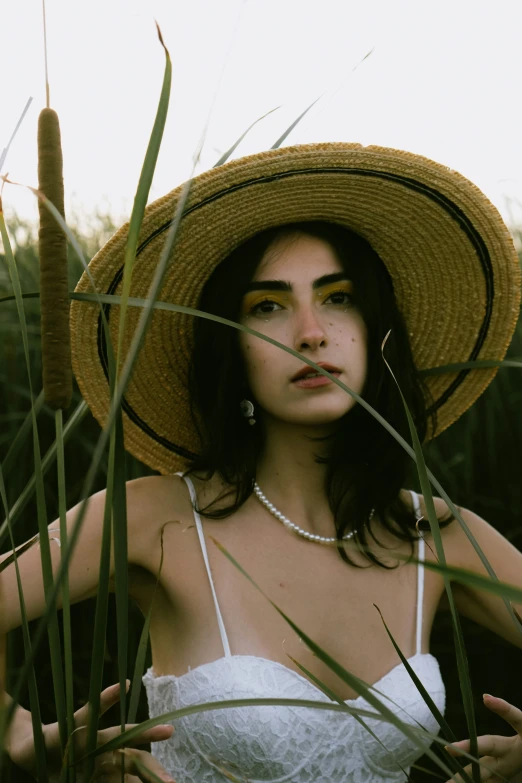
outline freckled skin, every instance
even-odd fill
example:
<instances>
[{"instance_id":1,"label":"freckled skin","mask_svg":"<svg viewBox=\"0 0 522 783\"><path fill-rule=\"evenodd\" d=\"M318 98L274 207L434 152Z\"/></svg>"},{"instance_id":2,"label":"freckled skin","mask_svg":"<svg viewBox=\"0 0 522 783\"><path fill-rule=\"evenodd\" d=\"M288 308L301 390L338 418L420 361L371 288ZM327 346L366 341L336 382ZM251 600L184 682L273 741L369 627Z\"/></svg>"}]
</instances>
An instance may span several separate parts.
<instances>
[{"instance_id":1,"label":"freckled skin","mask_svg":"<svg viewBox=\"0 0 522 783\"><path fill-rule=\"evenodd\" d=\"M274 295L271 312L244 312L241 319L243 323L290 347L313 362L327 362L341 370L340 380L359 394L362 390L367 370L367 329L355 303L333 298L319 297L312 284L317 278L344 271L331 246L320 239L303 235L289 242L287 238L280 239L268 249L257 270L254 281L273 280L291 283L292 292ZM245 361L248 381L254 400L265 415L281 421L308 426L322 426L334 423L355 404L353 398L333 383L312 390L298 387L290 380L303 365L297 358L249 334L241 333L240 344ZM266 293L266 299L271 300L271 293Z\"/></svg>"}]
</instances>

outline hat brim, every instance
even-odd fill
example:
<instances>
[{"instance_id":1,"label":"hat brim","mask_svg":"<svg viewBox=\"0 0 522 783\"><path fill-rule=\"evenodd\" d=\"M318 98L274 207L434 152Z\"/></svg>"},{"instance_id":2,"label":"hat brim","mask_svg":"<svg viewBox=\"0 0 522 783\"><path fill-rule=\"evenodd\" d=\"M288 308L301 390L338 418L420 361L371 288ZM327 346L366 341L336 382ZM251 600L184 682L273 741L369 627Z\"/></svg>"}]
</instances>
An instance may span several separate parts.
<instances>
[{"instance_id":1,"label":"hat brim","mask_svg":"<svg viewBox=\"0 0 522 783\"><path fill-rule=\"evenodd\" d=\"M418 370L478 359L503 359L520 313L520 267L511 236L497 210L475 185L457 173L426 158L397 150L344 143L331 143L294 146L248 156L203 173L193 180L175 243L169 270L159 299L196 308L202 287L217 264L241 243L265 228L296 221L323 220L344 225L367 239L385 263L392 277L396 299L407 326ZM125 446L135 456L163 474L183 469L200 447L190 413L187 384L192 344L192 317L155 310L123 401ZM74 300L70 309L73 367L81 391L95 417L103 425L109 410L107 349L98 305ZM131 284L131 297L146 298L183 186L146 207ZM455 421L477 398L496 375L496 367L426 377L437 416L437 435ZM118 231L91 261L89 270L99 293L121 294L128 223ZM141 310L133 307L127 311L124 351L128 350ZM119 306L105 306L114 345L118 334ZM93 292L88 274L84 273L75 291Z\"/></svg>"}]
</instances>

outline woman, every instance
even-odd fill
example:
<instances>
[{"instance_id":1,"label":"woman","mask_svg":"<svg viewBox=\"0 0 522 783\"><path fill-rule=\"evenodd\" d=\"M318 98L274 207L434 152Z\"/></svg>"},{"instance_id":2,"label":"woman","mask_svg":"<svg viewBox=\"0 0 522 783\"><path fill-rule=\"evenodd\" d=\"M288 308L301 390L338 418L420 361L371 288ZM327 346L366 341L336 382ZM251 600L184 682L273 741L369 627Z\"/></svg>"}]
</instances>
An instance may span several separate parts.
<instances>
[{"instance_id":1,"label":"woman","mask_svg":"<svg viewBox=\"0 0 522 783\"><path fill-rule=\"evenodd\" d=\"M405 436L408 431L401 399L381 354L381 344L391 329L384 351L424 440L438 434L468 408L495 374L493 369L429 376L423 384L417 370L477 358L502 359L518 317L520 278L512 241L496 210L471 183L443 166L404 152L346 144L320 144L280 149L238 160L201 175L193 182L160 299L212 312L264 335L267 340L210 321L156 311L124 399L126 448L163 475L127 483L130 594L146 612L158 571L163 544L164 561L150 629L153 665L144 678L152 716L204 701L271 696L329 701L314 677L350 706L369 705L309 652L269 604L208 541L213 534L289 617L344 667L377 688L379 697L406 723L418 721L435 734L439 728L392 648L374 604L378 606L402 651L442 712L445 695L437 661L428 651L433 615L448 608L441 576L407 561L409 555L435 561L430 532L417 535L416 521L427 513L422 497L403 489L406 453L367 410L334 382L336 378L364 399ZM171 737L154 735L153 760L178 781L223 781L230 772L256 781L400 780L423 751L389 724L369 719L365 730L353 717L329 711L267 706L209 711L177 721ZM74 302L71 315L74 369L82 392L99 421L105 421L109 407L107 345L97 306ZM149 206L142 228L130 296L146 297L181 193L180 188ZM96 593L104 498L101 492L91 500L70 571L72 600L77 601ZM521 554L481 518L463 509L462 516L501 580L520 585ZM521 638L501 601L479 591L453 586L458 610L521 647ZM506 777L522 770L522 712L498 699L489 703L520 732L512 738L483 738L478 750ZM77 290L121 293L126 226L95 257ZM441 499L435 499L447 563L484 574L477 554ZM28 615L35 617L43 610L37 555L31 550L20 558ZM9 628L20 623L14 575L7 578ZM128 348L140 314L130 308L126 322L124 349ZM114 345L118 335L118 307L105 306ZM328 378L302 360L310 360L331 374Z\"/></svg>"}]
</instances>

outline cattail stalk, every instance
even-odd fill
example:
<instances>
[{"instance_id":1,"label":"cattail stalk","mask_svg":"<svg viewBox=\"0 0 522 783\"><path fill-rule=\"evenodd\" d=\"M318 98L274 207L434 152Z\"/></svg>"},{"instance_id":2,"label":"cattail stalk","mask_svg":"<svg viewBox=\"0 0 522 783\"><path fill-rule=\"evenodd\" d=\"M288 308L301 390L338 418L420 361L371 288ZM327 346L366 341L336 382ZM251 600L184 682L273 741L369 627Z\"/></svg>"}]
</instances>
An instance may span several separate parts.
<instances>
[{"instance_id":1,"label":"cattail stalk","mask_svg":"<svg viewBox=\"0 0 522 783\"><path fill-rule=\"evenodd\" d=\"M69 310L70 306L68 289L67 240L65 233L42 201L39 199L39 214L40 218L39 235L42 361L45 402L54 410L65 409L69 406L72 394L72 376L69 325ZM56 111L45 107L40 114L38 122L38 167L39 189L64 217L63 163L59 122Z\"/></svg>"}]
</instances>

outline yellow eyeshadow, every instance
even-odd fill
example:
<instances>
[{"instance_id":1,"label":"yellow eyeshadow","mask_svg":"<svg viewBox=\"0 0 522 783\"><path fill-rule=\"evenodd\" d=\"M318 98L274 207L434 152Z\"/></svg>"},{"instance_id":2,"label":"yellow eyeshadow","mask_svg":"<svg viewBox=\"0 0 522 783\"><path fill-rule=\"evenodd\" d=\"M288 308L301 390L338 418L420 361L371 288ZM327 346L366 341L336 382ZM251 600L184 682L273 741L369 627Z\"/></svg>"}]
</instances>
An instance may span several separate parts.
<instances>
[{"instance_id":1,"label":"yellow eyeshadow","mask_svg":"<svg viewBox=\"0 0 522 783\"><path fill-rule=\"evenodd\" d=\"M242 306L242 312L245 313L249 311L259 304L268 300L273 301L282 306L288 301L288 294L280 294L282 293L267 290L266 292L259 292L259 291L248 293L244 296Z\"/></svg>"},{"instance_id":2,"label":"yellow eyeshadow","mask_svg":"<svg viewBox=\"0 0 522 783\"><path fill-rule=\"evenodd\" d=\"M275 302L281 306L285 306L288 302L290 295L286 292L282 292L267 290L250 292L244 296L242 304L242 314L245 315L252 311L257 305L267 301ZM315 297L322 301L326 300L330 296L335 293L345 293L352 294L354 289L353 282L349 280L343 280L338 282L325 285L314 291Z\"/></svg>"},{"instance_id":3,"label":"yellow eyeshadow","mask_svg":"<svg viewBox=\"0 0 522 783\"><path fill-rule=\"evenodd\" d=\"M322 300L328 298L331 294L335 293L344 292L349 294L353 294L354 289L353 282L348 280L344 280L336 283L331 283L322 287L316 291L316 296Z\"/></svg>"}]
</instances>

